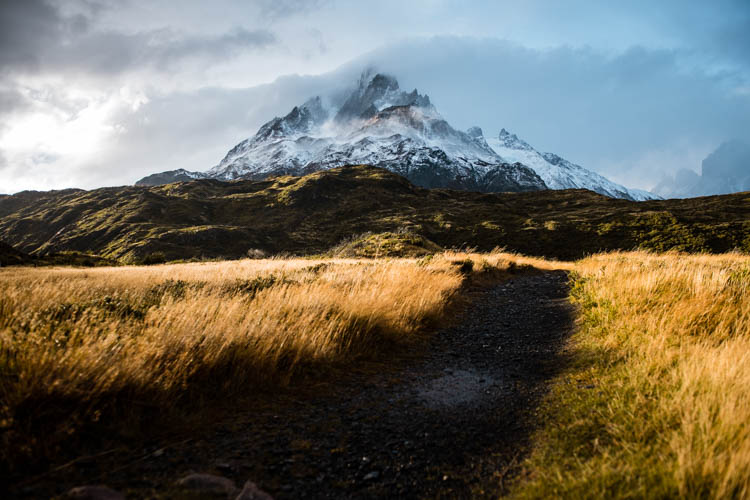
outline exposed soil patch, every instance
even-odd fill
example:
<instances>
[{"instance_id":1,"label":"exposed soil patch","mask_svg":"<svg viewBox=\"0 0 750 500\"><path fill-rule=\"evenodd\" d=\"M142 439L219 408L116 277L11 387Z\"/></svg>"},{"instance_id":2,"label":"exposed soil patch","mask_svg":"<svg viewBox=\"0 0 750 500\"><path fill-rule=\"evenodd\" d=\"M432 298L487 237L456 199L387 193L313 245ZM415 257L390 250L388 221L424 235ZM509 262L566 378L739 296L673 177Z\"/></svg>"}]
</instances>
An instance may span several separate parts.
<instances>
[{"instance_id":1,"label":"exposed soil patch","mask_svg":"<svg viewBox=\"0 0 750 500\"><path fill-rule=\"evenodd\" d=\"M568 301L567 275L561 271L522 276L477 293L474 301L456 325L438 332L421 351L387 366L374 376L371 370L358 371L305 395L280 394L273 404L242 404L211 429L178 444L154 443L154 447L107 455L95 460L82 461L14 491L15 496L39 497L62 493L79 484L105 484L134 498L183 498L174 481L192 471L219 474L242 484L249 478L276 498L472 498L495 497L500 494L526 451L535 420L534 411L550 380L562 366L562 348L573 327L573 310Z\"/></svg>"}]
</instances>

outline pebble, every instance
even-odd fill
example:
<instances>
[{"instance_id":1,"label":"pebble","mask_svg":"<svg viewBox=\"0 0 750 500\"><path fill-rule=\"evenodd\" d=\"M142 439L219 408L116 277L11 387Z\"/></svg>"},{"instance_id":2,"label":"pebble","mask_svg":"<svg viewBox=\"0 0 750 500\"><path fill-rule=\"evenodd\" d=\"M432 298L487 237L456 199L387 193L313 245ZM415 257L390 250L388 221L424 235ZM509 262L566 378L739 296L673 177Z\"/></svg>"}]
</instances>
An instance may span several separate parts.
<instances>
[{"instance_id":1,"label":"pebble","mask_svg":"<svg viewBox=\"0 0 750 500\"><path fill-rule=\"evenodd\" d=\"M86 485L82 486L76 487L68 491L67 497L71 499L86 500L125 500L125 495L106 486L100 485Z\"/></svg>"},{"instance_id":2,"label":"pebble","mask_svg":"<svg viewBox=\"0 0 750 500\"><path fill-rule=\"evenodd\" d=\"M266 492L258 488L256 484L250 481L246 481L240 493L236 496L234 500L273 500L272 496Z\"/></svg>"},{"instance_id":3,"label":"pebble","mask_svg":"<svg viewBox=\"0 0 750 500\"><path fill-rule=\"evenodd\" d=\"M233 481L224 477L211 474L199 473L192 473L178 480L176 484L182 488L199 491L215 493L225 493L229 495L237 492L238 489Z\"/></svg>"}]
</instances>

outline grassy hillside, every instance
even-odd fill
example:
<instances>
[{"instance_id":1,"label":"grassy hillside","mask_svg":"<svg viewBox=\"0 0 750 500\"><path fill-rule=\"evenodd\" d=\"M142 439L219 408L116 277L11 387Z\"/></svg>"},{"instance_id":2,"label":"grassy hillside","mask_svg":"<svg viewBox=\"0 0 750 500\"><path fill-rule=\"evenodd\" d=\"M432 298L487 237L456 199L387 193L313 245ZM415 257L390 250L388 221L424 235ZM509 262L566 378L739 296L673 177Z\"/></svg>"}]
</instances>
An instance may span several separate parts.
<instances>
[{"instance_id":1,"label":"grassy hillside","mask_svg":"<svg viewBox=\"0 0 750 500\"><path fill-rule=\"evenodd\" d=\"M204 258L239 258L256 249L267 253L319 254L366 233L410 234L419 239L443 248L471 246L484 251L500 246L521 253L565 259L577 258L603 250L644 248L648 249L721 252L736 249L750 252L750 193L701 198L638 203L607 198L585 190L492 194L419 188L393 173L364 165L319 172L303 177L282 177L259 182L243 181L229 183L207 180L153 187L117 187L88 191L26 192L0 199L0 239L27 253L41 254L64 251L89 252L125 262L157 262L165 260Z\"/></svg>"}]
</instances>

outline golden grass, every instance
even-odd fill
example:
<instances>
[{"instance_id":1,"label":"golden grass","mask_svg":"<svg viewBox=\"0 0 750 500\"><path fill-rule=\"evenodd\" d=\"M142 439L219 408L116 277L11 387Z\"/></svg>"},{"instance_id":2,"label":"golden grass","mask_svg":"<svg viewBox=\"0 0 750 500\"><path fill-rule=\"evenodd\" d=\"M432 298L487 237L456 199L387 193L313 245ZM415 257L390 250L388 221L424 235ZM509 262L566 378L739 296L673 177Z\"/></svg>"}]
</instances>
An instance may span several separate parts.
<instances>
[{"instance_id":1,"label":"golden grass","mask_svg":"<svg viewBox=\"0 0 750 500\"><path fill-rule=\"evenodd\" d=\"M345 363L387 348L398 349L415 342L426 325L439 321L467 275L490 275L516 266L514 256L498 253L482 255L451 252L425 259L365 260L328 259L252 260L137 267L83 269L61 268L10 268L0 270L0 424L8 462L20 449L30 456L41 447L67 440L65 436L104 413L122 414L122 405L173 406L184 402L194 408L200 400L252 393L258 389L288 384L297 373Z\"/></svg>"},{"instance_id":2,"label":"golden grass","mask_svg":"<svg viewBox=\"0 0 750 500\"><path fill-rule=\"evenodd\" d=\"M296 376L350 363L388 349L400 351L422 338L426 325L439 323L467 277L496 279L509 271L526 267L573 270L573 300L580 308L579 328L569 346L570 362L541 409L543 420L514 496L583 498L624 497L750 498L750 257L738 254L714 256L633 252L597 255L575 263L558 263L503 253L479 254L453 252L420 259L252 260L155 266L84 269L58 268L10 268L0 270L0 427L6 466L17 465L33 454L52 455L95 419L122 415L123 406L176 407L198 412L203 403L291 384Z\"/></svg>"},{"instance_id":3,"label":"golden grass","mask_svg":"<svg viewBox=\"0 0 750 500\"><path fill-rule=\"evenodd\" d=\"M607 497L650 498L750 498L750 257L738 254L689 256L684 254L616 253L594 256L577 263L573 297L580 307L580 327L571 344L573 363L557 381L544 407L545 423L535 438L533 455L526 465L528 475L514 493L520 497L602 498Z\"/></svg>"}]
</instances>

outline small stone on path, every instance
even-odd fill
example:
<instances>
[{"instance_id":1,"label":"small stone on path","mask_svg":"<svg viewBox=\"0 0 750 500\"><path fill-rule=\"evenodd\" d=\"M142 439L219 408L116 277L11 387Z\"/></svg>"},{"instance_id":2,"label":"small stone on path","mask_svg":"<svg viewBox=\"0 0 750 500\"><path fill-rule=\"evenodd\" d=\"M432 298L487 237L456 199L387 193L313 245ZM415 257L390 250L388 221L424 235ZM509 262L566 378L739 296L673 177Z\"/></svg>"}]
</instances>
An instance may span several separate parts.
<instances>
[{"instance_id":1,"label":"small stone on path","mask_svg":"<svg viewBox=\"0 0 750 500\"><path fill-rule=\"evenodd\" d=\"M367 481L372 480L377 480L380 475L381 474L377 471L372 471L365 475L363 479Z\"/></svg>"},{"instance_id":2,"label":"small stone on path","mask_svg":"<svg viewBox=\"0 0 750 500\"><path fill-rule=\"evenodd\" d=\"M88 500L125 500L125 496L121 493L103 485L85 485L73 488L67 492L67 497L71 499Z\"/></svg>"},{"instance_id":3,"label":"small stone on path","mask_svg":"<svg viewBox=\"0 0 750 500\"><path fill-rule=\"evenodd\" d=\"M192 473L178 480L176 484L182 488L206 492L221 493L225 493L229 495L236 493L238 489L233 481L224 477L210 474L200 473Z\"/></svg>"},{"instance_id":4,"label":"small stone on path","mask_svg":"<svg viewBox=\"0 0 750 500\"><path fill-rule=\"evenodd\" d=\"M244 485L242 490L234 500L273 500L273 497L265 491L259 489L256 484L250 481L246 481Z\"/></svg>"}]
</instances>

